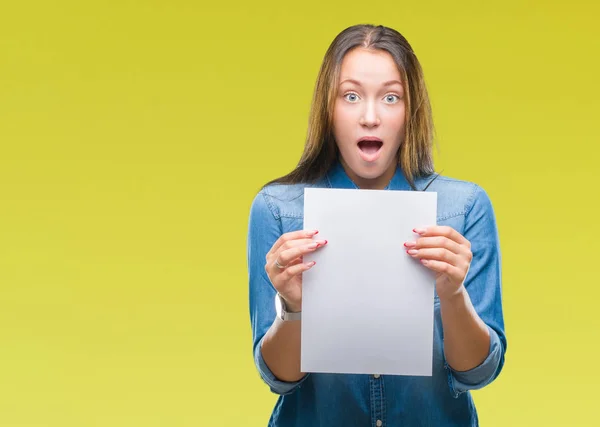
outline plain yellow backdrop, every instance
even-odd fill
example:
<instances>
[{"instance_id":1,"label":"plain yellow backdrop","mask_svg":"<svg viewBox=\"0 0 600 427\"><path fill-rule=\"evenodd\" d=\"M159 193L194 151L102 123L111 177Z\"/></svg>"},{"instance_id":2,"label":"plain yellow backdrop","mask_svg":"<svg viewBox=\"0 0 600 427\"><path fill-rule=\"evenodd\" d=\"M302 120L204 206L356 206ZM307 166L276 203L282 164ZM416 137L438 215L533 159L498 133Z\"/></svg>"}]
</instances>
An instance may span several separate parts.
<instances>
[{"instance_id":1,"label":"plain yellow backdrop","mask_svg":"<svg viewBox=\"0 0 600 427\"><path fill-rule=\"evenodd\" d=\"M246 264L246 235L249 204L262 183L288 172L298 161L303 146L311 97L318 68L329 43L343 28L360 22L393 26L409 39L422 63L431 96L437 128L436 168L445 175L476 182L487 190L496 210L503 256L504 304L508 344L505 370L493 385L474 393L482 426L598 426L598 296L598 122L600 91L598 3L590 1L382 1L226 2L113 0L109 1L4 1L0 10L0 427L265 426L276 398L260 380L252 361Z\"/></svg>"}]
</instances>

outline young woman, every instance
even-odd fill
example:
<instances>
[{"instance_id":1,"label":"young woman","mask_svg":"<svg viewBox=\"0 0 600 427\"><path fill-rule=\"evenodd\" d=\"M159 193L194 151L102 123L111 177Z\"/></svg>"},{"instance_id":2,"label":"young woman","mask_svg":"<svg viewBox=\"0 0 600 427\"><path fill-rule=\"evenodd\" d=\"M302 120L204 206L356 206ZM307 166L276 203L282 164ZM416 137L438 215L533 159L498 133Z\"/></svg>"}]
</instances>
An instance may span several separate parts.
<instances>
[{"instance_id":1,"label":"young woman","mask_svg":"<svg viewBox=\"0 0 600 427\"><path fill-rule=\"evenodd\" d=\"M254 199L250 212L248 246L250 313L254 344L254 359L261 377L279 397L268 426L477 426L479 420L469 391L487 385L497 377L503 367L506 345L501 297L501 256L494 212L486 192L476 184L434 174L432 158L432 121L429 101L420 65L408 41L395 30L382 26L358 25L343 30L333 41L326 54L316 83L305 148L298 166L289 174L267 184ZM437 225L414 231L415 240L398 243L398 256L414 257L435 273L433 372L432 377L305 373L300 371L300 320L302 305L302 273L319 265L303 262L303 255L323 248L328 242L319 238L317 230L303 230L303 191L307 187L419 191L434 191L438 193Z\"/></svg>"}]
</instances>

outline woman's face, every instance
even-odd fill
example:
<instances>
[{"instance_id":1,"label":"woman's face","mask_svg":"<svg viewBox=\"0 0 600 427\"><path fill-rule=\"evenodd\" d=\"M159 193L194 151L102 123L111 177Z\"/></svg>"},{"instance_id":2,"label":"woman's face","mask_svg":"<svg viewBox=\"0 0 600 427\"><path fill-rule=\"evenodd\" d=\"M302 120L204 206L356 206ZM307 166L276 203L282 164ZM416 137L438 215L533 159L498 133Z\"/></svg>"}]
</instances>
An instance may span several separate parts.
<instances>
[{"instance_id":1,"label":"woman's face","mask_svg":"<svg viewBox=\"0 0 600 427\"><path fill-rule=\"evenodd\" d=\"M360 188L381 189L385 187L393 176L397 166L397 153L404 136L405 116L404 92L399 71L390 54L384 51L376 51L357 48L347 53L342 63L338 91L334 106L333 129L334 136L341 155L341 162L346 172Z\"/></svg>"}]
</instances>

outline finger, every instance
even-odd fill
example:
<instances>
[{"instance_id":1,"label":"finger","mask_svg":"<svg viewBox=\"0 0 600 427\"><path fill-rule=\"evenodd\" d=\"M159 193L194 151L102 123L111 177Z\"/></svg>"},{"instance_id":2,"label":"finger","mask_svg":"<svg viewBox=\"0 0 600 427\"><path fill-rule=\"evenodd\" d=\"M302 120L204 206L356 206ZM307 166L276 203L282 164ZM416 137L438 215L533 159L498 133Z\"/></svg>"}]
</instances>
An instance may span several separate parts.
<instances>
[{"instance_id":1,"label":"finger","mask_svg":"<svg viewBox=\"0 0 600 427\"><path fill-rule=\"evenodd\" d=\"M267 260L271 257L277 257L281 251L295 247L312 243L315 241L311 238L300 238L296 239L283 240L280 244L279 242L277 249L272 249L268 252L266 256Z\"/></svg>"},{"instance_id":2,"label":"finger","mask_svg":"<svg viewBox=\"0 0 600 427\"><path fill-rule=\"evenodd\" d=\"M314 243L318 243L322 244L326 241L324 240L302 239L298 239L294 240L291 240L286 242L279 247L278 251L274 253L278 255L282 253L283 251L295 248L301 247Z\"/></svg>"},{"instance_id":3,"label":"finger","mask_svg":"<svg viewBox=\"0 0 600 427\"><path fill-rule=\"evenodd\" d=\"M432 260L426 259L422 259L421 262L424 266L437 273L443 273L445 274L457 282L461 282L464 278L462 270L452 265L442 261Z\"/></svg>"},{"instance_id":4,"label":"finger","mask_svg":"<svg viewBox=\"0 0 600 427\"><path fill-rule=\"evenodd\" d=\"M275 261L272 262L265 265L265 269L269 278L274 285L276 281L282 281L281 277L281 273L285 271L288 268L296 265L302 263L302 258L297 258L286 265L280 262L283 266L281 268L276 265Z\"/></svg>"},{"instance_id":5,"label":"finger","mask_svg":"<svg viewBox=\"0 0 600 427\"><path fill-rule=\"evenodd\" d=\"M449 226L430 226L432 227L421 228L417 228L412 230L423 237L436 236L444 236L454 241L459 244L464 245L470 246L470 242L463 236L457 231L453 228Z\"/></svg>"},{"instance_id":6,"label":"finger","mask_svg":"<svg viewBox=\"0 0 600 427\"><path fill-rule=\"evenodd\" d=\"M460 262L461 258L456 254L444 248L426 248L424 249L411 249L407 250L407 253L414 258L431 260L442 261L458 267L461 263Z\"/></svg>"},{"instance_id":7,"label":"finger","mask_svg":"<svg viewBox=\"0 0 600 427\"><path fill-rule=\"evenodd\" d=\"M282 234L277 240L274 244L269 252L269 254L275 253L282 245L288 242L299 239L313 239L311 238L319 232L316 230L297 230L299 231L290 232Z\"/></svg>"},{"instance_id":8,"label":"finger","mask_svg":"<svg viewBox=\"0 0 600 427\"><path fill-rule=\"evenodd\" d=\"M300 263L291 266L282 271L280 275L281 279L287 282L295 276L303 272L308 270L313 267L317 263L314 261L307 263Z\"/></svg>"},{"instance_id":9,"label":"finger","mask_svg":"<svg viewBox=\"0 0 600 427\"><path fill-rule=\"evenodd\" d=\"M302 257L299 257L295 259L286 264L286 268L299 264L301 264L303 261Z\"/></svg>"},{"instance_id":10,"label":"finger","mask_svg":"<svg viewBox=\"0 0 600 427\"><path fill-rule=\"evenodd\" d=\"M321 240L317 241L310 239L298 239L296 240L292 240L285 242L281 245L277 251L270 252L266 255L266 259L267 263L273 262L280 257L281 253L287 250L308 245L314 243L319 243L323 244L326 240Z\"/></svg>"},{"instance_id":11,"label":"finger","mask_svg":"<svg viewBox=\"0 0 600 427\"><path fill-rule=\"evenodd\" d=\"M454 241L449 239L444 236L435 236L433 237L423 237L419 238L415 241L411 242L405 242L405 247L414 249L429 248L444 248L456 254L464 253L465 248Z\"/></svg>"},{"instance_id":12,"label":"finger","mask_svg":"<svg viewBox=\"0 0 600 427\"><path fill-rule=\"evenodd\" d=\"M280 264L284 265L288 265L292 261L308 253L313 252L319 248L327 244L327 240L322 241L314 241L308 244L303 245L280 251L278 258Z\"/></svg>"},{"instance_id":13,"label":"finger","mask_svg":"<svg viewBox=\"0 0 600 427\"><path fill-rule=\"evenodd\" d=\"M280 278L281 274L285 269L301 263L303 262L302 258L300 257L292 261L282 268L279 268L275 263L276 258L272 258L272 261L268 262L265 266L265 270L269 278L274 285L280 282L279 278Z\"/></svg>"}]
</instances>

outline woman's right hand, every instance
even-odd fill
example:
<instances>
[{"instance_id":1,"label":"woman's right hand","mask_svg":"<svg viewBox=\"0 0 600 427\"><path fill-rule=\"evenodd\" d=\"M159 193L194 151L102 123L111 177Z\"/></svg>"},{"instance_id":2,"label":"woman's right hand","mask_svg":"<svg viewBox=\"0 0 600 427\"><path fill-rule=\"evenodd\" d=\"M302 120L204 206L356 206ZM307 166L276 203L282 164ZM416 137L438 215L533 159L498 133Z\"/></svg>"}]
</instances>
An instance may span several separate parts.
<instances>
[{"instance_id":1,"label":"woman's right hand","mask_svg":"<svg viewBox=\"0 0 600 427\"><path fill-rule=\"evenodd\" d=\"M305 231L302 230L283 234L274 244L266 256L266 261L265 270L271 282L277 291L285 301L288 311L293 312L301 311L302 291L302 278L301 273L313 267L316 262L303 263L303 255L314 251L327 244L327 240L312 240L319 231Z\"/></svg>"}]
</instances>

